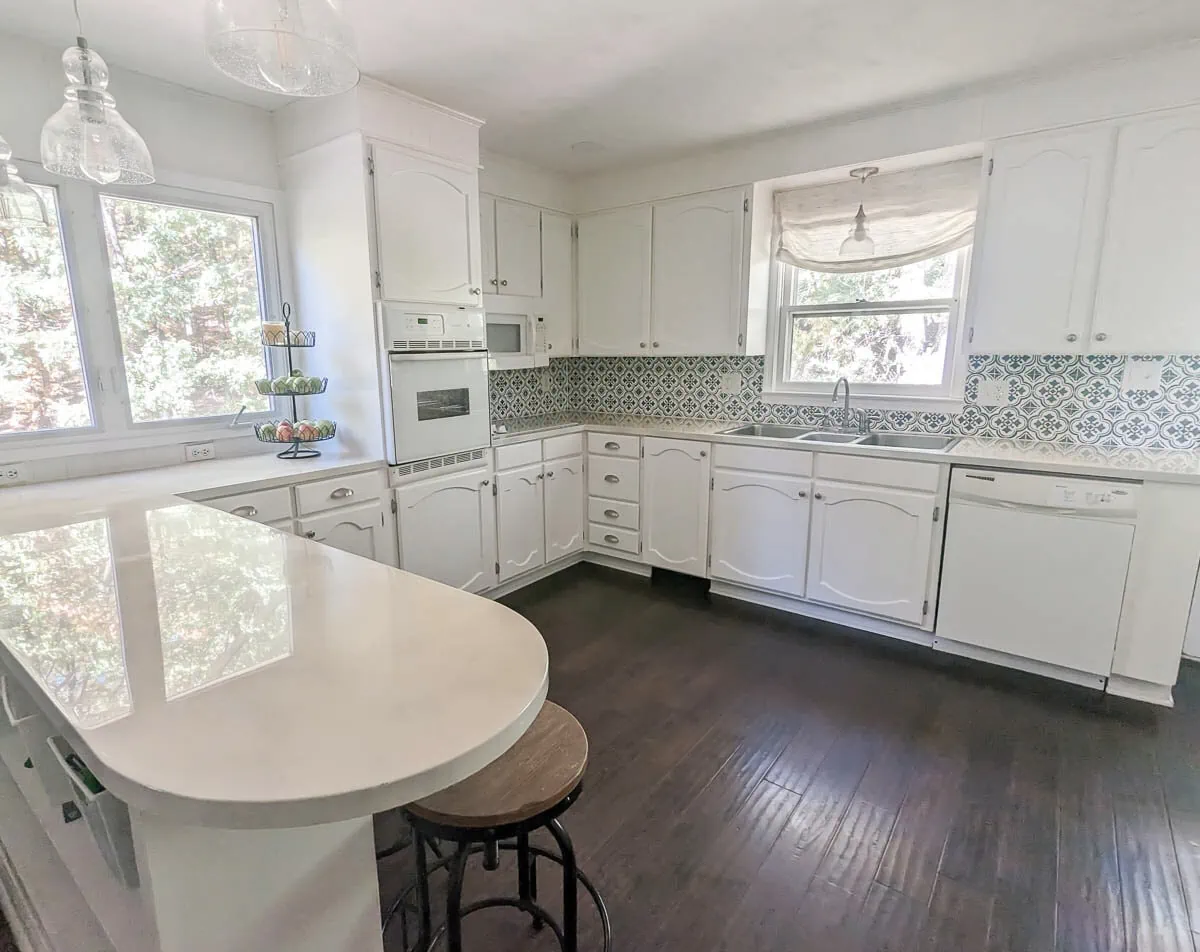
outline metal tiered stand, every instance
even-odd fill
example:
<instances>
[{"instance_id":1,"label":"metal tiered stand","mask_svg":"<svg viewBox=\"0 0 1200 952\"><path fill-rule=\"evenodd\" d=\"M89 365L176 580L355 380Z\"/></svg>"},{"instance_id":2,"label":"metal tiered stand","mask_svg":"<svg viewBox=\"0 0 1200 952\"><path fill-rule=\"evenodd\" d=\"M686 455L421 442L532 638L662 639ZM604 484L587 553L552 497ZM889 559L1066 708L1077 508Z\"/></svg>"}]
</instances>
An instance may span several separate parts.
<instances>
[{"instance_id":1,"label":"metal tiered stand","mask_svg":"<svg viewBox=\"0 0 1200 952\"><path fill-rule=\"evenodd\" d=\"M292 331L290 319L291 309L289 304L283 303L283 332L262 330L262 342L266 347L283 349L287 356L287 377L261 381L256 384L258 391L265 395L291 398L292 421L271 421L255 424L255 433L258 440L265 443L287 444L288 448L276 454L279 459L305 459L319 457L322 453L307 444L333 439L336 434L336 424L331 421L304 422L307 428L301 437L297 398L324 393L328 382L327 378L313 378L296 375L292 350L314 348L316 341L315 333L310 331ZM289 439L279 439L278 434L281 426L290 422L292 431Z\"/></svg>"}]
</instances>

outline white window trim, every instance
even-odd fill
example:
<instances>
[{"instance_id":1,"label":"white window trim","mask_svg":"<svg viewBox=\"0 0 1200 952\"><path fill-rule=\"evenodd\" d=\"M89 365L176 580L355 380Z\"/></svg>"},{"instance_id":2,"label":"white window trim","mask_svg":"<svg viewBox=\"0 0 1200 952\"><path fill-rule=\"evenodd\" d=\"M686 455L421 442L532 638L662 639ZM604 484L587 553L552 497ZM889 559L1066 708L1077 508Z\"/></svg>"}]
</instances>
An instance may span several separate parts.
<instances>
[{"instance_id":1,"label":"white window trim","mask_svg":"<svg viewBox=\"0 0 1200 952\"><path fill-rule=\"evenodd\" d=\"M223 189L220 193L162 184L142 186L98 187L82 181L52 175L33 163L14 160L26 182L56 188L68 278L82 357L86 392L93 418L92 426L0 435L0 459L42 459L86 453L166 446L204 440L240 438L255 442L251 423L272 419L290 412L278 398L271 398L269 410L237 414L236 406L226 415L134 423L128 397L116 311L100 208L101 194L255 217L257 225L260 294L265 315L279 315L285 295L277 220L281 195L268 200L262 189L252 198L241 185L204 181L204 186ZM267 372L275 377L284 360L280 352L267 349Z\"/></svg>"},{"instance_id":2,"label":"white window trim","mask_svg":"<svg viewBox=\"0 0 1200 952\"><path fill-rule=\"evenodd\" d=\"M851 382L853 405L867 409L958 412L962 409L967 367L966 356L960 352L963 329L966 291L970 267L970 248L956 252L955 296L949 300L947 343L948 358L942 385L926 386ZM768 315L767 348L762 399L767 404L809 405L827 403L831 397L833 385L813 382L791 383L786 380L785 366L789 353L790 315L807 310L783 304L790 299L790 276L778 259L772 258ZM813 312L828 312L839 308L833 306L807 309ZM905 309L921 302L904 302ZM857 310L852 304L844 307L847 312ZM946 299L937 299L938 306L946 305ZM865 304L863 310L879 309Z\"/></svg>"}]
</instances>

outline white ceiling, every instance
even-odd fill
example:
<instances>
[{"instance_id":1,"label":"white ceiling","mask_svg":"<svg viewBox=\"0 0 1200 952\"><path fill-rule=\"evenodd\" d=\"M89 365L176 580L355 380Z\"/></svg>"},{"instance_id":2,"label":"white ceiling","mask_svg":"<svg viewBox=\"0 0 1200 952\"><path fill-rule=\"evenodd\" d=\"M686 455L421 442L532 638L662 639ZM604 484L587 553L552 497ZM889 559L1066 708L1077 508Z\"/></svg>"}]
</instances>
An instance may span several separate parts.
<instances>
[{"instance_id":1,"label":"white ceiling","mask_svg":"<svg viewBox=\"0 0 1200 952\"><path fill-rule=\"evenodd\" d=\"M577 173L664 157L733 138L874 108L1024 72L1200 37L1200 2L1189 0L683 0L343 0L357 32L362 68L370 75L486 120L484 146L553 169ZM275 107L281 100L228 82L207 63L202 48L203 0L80 0L90 43L113 64L258 105ZM65 47L75 33L69 0L3 3L0 29ZM599 143L601 149L570 149L579 141Z\"/></svg>"}]
</instances>

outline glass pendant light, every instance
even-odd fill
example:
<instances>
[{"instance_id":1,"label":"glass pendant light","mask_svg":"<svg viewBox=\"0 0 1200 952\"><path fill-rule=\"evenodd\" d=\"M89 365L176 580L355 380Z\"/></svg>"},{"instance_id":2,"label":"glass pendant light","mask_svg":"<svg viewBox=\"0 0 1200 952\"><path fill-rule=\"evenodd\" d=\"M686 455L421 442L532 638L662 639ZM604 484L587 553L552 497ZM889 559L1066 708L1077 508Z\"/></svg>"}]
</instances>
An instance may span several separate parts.
<instances>
[{"instance_id":1,"label":"glass pendant light","mask_svg":"<svg viewBox=\"0 0 1200 952\"><path fill-rule=\"evenodd\" d=\"M12 151L6 141L0 136L0 231L11 229L20 225L32 225L49 227L50 221L46 207L41 198L33 188L23 181L15 165L10 162Z\"/></svg>"},{"instance_id":2,"label":"glass pendant light","mask_svg":"<svg viewBox=\"0 0 1200 952\"><path fill-rule=\"evenodd\" d=\"M850 234L841 245L839 253L841 257L866 258L873 256L875 251L875 243L868 233L867 228L867 220L863 204L860 202ZM864 185L867 179L879 172L878 167L862 167L851 170L850 175Z\"/></svg>"},{"instance_id":3,"label":"glass pendant light","mask_svg":"<svg viewBox=\"0 0 1200 952\"><path fill-rule=\"evenodd\" d=\"M341 0L208 0L206 14L206 49L215 66L230 77L253 88L298 97L328 96L344 92L356 86L360 77L352 32L341 8Z\"/></svg>"},{"instance_id":4,"label":"glass pendant light","mask_svg":"<svg viewBox=\"0 0 1200 952\"><path fill-rule=\"evenodd\" d=\"M87 41L80 34L75 45L64 52L62 61L68 82L64 93L65 103L43 126L40 145L42 164L50 172L69 177L85 179L102 184L146 184L154 181L153 165L145 142L117 111L113 97L106 90L109 79L108 67L102 58L88 47ZM78 27L78 4L76 0L75 9Z\"/></svg>"}]
</instances>

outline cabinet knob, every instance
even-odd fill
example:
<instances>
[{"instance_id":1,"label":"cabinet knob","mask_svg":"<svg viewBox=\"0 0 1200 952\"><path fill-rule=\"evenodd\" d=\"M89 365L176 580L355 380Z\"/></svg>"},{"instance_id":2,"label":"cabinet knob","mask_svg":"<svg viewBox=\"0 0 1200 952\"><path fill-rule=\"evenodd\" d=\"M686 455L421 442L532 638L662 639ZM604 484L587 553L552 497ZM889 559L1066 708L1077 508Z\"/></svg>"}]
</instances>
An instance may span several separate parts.
<instances>
[{"instance_id":1,"label":"cabinet knob","mask_svg":"<svg viewBox=\"0 0 1200 952\"><path fill-rule=\"evenodd\" d=\"M698 455L702 458L707 457L707 451L703 450L701 450Z\"/></svg>"},{"instance_id":2,"label":"cabinet knob","mask_svg":"<svg viewBox=\"0 0 1200 952\"><path fill-rule=\"evenodd\" d=\"M1074 333L1070 333L1066 335L1066 340L1069 342L1076 342L1078 339L1078 334Z\"/></svg>"},{"instance_id":3,"label":"cabinet knob","mask_svg":"<svg viewBox=\"0 0 1200 952\"><path fill-rule=\"evenodd\" d=\"M546 478L553 478L554 476L554 471L549 471L545 473Z\"/></svg>"},{"instance_id":4,"label":"cabinet knob","mask_svg":"<svg viewBox=\"0 0 1200 952\"><path fill-rule=\"evenodd\" d=\"M604 515L608 518L615 519L619 517L618 511L610 509L604 510Z\"/></svg>"},{"instance_id":5,"label":"cabinet knob","mask_svg":"<svg viewBox=\"0 0 1200 952\"><path fill-rule=\"evenodd\" d=\"M316 535L315 530L309 530L304 533L305 537L309 539L314 539Z\"/></svg>"},{"instance_id":6,"label":"cabinet knob","mask_svg":"<svg viewBox=\"0 0 1200 952\"><path fill-rule=\"evenodd\" d=\"M822 500L824 497L823 493L819 492L815 492L817 493L814 493L814 498L818 500Z\"/></svg>"},{"instance_id":7,"label":"cabinet knob","mask_svg":"<svg viewBox=\"0 0 1200 952\"><path fill-rule=\"evenodd\" d=\"M544 479L545 474L541 473L537 474L537 479L541 480Z\"/></svg>"},{"instance_id":8,"label":"cabinet knob","mask_svg":"<svg viewBox=\"0 0 1200 952\"><path fill-rule=\"evenodd\" d=\"M504 279L500 281L500 285L503 286L507 286L509 282L505 279Z\"/></svg>"},{"instance_id":9,"label":"cabinet knob","mask_svg":"<svg viewBox=\"0 0 1200 952\"><path fill-rule=\"evenodd\" d=\"M490 278L490 282L493 286L497 285L498 281L496 278L492 278L491 280Z\"/></svg>"},{"instance_id":10,"label":"cabinet knob","mask_svg":"<svg viewBox=\"0 0 1200 952\"><path fill-rule=\"evenodd\" d=\"M652 343L654 348L658 348L660 346L659 342L656 341Z\"/></svg>"},{"instance_id":11,"label":"cabinet knob","mask_svg":"<svg viewBox=\"0 0 1200 952\"><path fill-rule=\"evenodd\" d=\"M546 348L547 346L547 351L552 351L553 347L552 343L547 343Z\"/></svg>"},{"instance_id":12,"label":"cabinet knob","mask_svg":"<svg viewBox=\"0 0 1200 952\"><path fill-rule=\"evenodd\" d=\"M481 288L470 288L469 290L472 295L481 295Z\"/></svg>"},{"instance_id":13,"label":"cabinet knob","mask_svg":"<svg viewBox=\"0 0 1200 952\"><path fill-rule=\"evenodd\" d=\"M808 493L804 490L800 490L798 493L798 497L801 498L806 498Z\"/></svg>"},{"instance_id":14,"label":"cabinet knob","mask_svg":"<svg viewBox=\"0 0 1200 952\"><path fill-rule=\"evenodd\" d=\"M645 341L639 343L640 348L645 349L647 345Z\"/></svg>"},{"instance_id":15,"label":"cabinet knob","mask_svg":"<svg viewBox=\"0 0 1200 952\"><path fill-rule=\"evenodd\" d=\"M1097 341L1104 341L1108 339L1108 334L1103 332L1094 334L1094 339Z\"/></svg>"},{"instance_id":16,"label":"cabinet knob","mask_svg":"<svg viewBox=\"0 0 1200 952\"><path fill-rule=\"evenodd\" d=\"M488 486L490 484L490 480L484 479L486 480L481 481L480 486L484 487Z\"/></svg>"}]
</instances>

